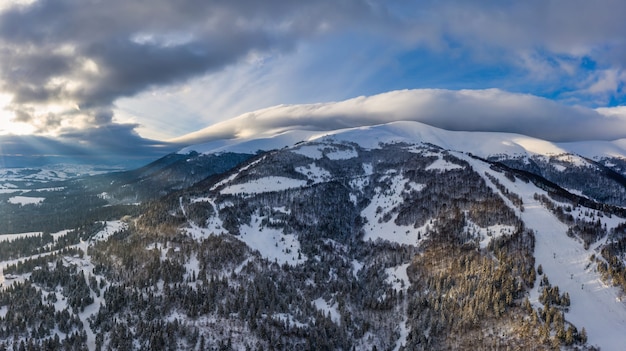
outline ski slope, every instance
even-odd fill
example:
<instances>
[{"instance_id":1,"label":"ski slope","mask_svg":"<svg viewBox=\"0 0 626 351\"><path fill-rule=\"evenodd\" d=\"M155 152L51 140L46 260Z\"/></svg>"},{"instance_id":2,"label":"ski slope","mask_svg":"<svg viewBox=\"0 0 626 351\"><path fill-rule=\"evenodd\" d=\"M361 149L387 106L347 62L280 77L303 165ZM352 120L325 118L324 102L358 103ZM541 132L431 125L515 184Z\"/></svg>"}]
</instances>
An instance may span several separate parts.
<instances>
[{"instance_id":1,"label":"ski slope","mask_svg":"<svg viewBox=\"0 0 626 351\"><path fill-rule=\"evenodd\" d=\"M598 346L603 350L623 350L626 345L626 305L620 298L621 292L618 288L606 285L589 259L592 254L600 254L591 249L585 250L582 242L567 236L567 226L561 222L547 209L532 196L536 193L546 194L531 183L525 183L521 181L511 182L502 174L491 170L487 164L459 154L458 156L467 160L478 173L482 175L487 172L494 176L511 191L521 196L524 203L524 212L516 210L528 228L533 229L535 233L535 265L541 265L552 286L558 286L561 293L568 292L571 300L570 311L565 313L565 320L572 323L580 330L585 327L588 338L588 344ZM538 300L541 291L538 282L539 278L531 292L530 301L536 307L544 307ZM485 179L488 185L492 185L489 180ZM493 185L494 192L499 192ZM505 202L510 203L503 195Z\"/></svg>"}]
</instances>

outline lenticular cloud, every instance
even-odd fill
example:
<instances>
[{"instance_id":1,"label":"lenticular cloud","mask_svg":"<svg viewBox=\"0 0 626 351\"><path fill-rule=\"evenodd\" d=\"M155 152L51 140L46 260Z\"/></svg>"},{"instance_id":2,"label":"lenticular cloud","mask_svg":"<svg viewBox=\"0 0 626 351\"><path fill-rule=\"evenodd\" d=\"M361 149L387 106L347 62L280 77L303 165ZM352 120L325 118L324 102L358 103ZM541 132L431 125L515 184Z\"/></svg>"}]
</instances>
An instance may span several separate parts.
<instances>
[{"instance_id":1,"label":"lenticular cloud","mask_svg":"<svg viewBox=\"0 0 626 351\"><path fill-rule=\"evenodd\" d=\"M247 113L173 140L179 143L199 143L220 139L241 138L269 135L288 130L316 130L320 131L363 126L399 121L417 121L440 128L451 130L502 132L512 132L557 142L588 140L614 140L626 137L626 114L617 109L594 110L582 107L565 105L533 95L512 93L497 89L471 90L420 89L395 91L367 97L359 97L339 102L298 105L281 105Z\"/></svg>"}]
</instances>

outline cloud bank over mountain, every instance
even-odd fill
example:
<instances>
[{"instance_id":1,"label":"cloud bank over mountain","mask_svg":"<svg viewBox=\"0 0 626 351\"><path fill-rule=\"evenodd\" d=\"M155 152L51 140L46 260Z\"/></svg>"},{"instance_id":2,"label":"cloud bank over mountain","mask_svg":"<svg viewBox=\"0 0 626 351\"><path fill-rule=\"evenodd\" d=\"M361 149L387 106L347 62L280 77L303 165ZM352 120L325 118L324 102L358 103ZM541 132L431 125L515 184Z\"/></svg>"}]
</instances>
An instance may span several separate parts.
<instances>
[{"instance_id":1,"label":"cloud bank over mountain","mask_svg":"<svg viewBox=\"0 0 626 351\"><path fill-rule=\"evenodd\" d=\"M557 142L588 140L612 140L626 137L626 111L620 108L607 108L596 110L588 108L564 105L547 99L525 94L516 94L497 89L479 90L466 90L421 89L394 91L368 97L359 97L339 102L297 105L281 105L243 114L234 118L172 140L179 143L199 143L220 139L241 138L269 135L288 130L317 130L321 131L386 123L394 121L416 121L440 128L452 130L506 132L517 133Z\"/></svg>"}]
</instances>

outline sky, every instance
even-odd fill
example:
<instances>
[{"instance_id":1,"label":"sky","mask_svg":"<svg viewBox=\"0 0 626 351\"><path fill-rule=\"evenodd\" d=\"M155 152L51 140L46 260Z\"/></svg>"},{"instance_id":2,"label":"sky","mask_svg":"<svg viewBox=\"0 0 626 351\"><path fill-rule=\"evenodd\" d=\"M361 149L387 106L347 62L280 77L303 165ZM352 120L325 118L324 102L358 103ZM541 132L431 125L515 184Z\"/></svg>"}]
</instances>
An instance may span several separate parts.
<instances>
[{"instance_id":1,"label":"sky","mask_svg":"<svg viewBox=\"0 0 626 351\"><path fill-rule=\"evenodd\" d=\"M245 136L297 127L322 130L400 120L416 120L447 129L517 132L554 141L626 138L626 20L626 3L620 0L576 0L478 1L327 0L1 0L0 11L0 156L59 155L156 158L186 143Z\"/></svg>"}]
</instances>

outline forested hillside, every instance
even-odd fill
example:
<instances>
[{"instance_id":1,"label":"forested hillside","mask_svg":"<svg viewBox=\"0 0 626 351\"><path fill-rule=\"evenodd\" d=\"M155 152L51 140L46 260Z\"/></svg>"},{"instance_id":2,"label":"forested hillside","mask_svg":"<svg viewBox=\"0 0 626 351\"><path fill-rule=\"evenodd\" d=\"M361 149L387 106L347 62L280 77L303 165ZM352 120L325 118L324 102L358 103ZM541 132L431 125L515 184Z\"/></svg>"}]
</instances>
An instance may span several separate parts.
<instances>
[{"instance_id":1,"label":"forested hillside","mask_svg":"<svg viewBox=\"0 0 626 351\"><path fill-rule=\"evenodd\" d=\"M625 343L626 307L621 301L626 283L624 260L626 219L622 218L623 188L618 168L610 172L605 161L591 161L571 156L522 158L518 155L484 157L418 140L367 145L336 135L258 154L174 155L133 173L106 175L59 184L37 203L11 203L10 198L31 196L27 192L3 194L3 215L22 219L23 227L5 222L0 244L3 278L0 296L0 349L179 350L433 350L442 349L613 349ZM78 222L64 222L56 197L73 203ZM92 191L75 191L71 184L94 183ZM23 219L34 213L46 214L29 222Z\"/></svg>"}]
</instances>

